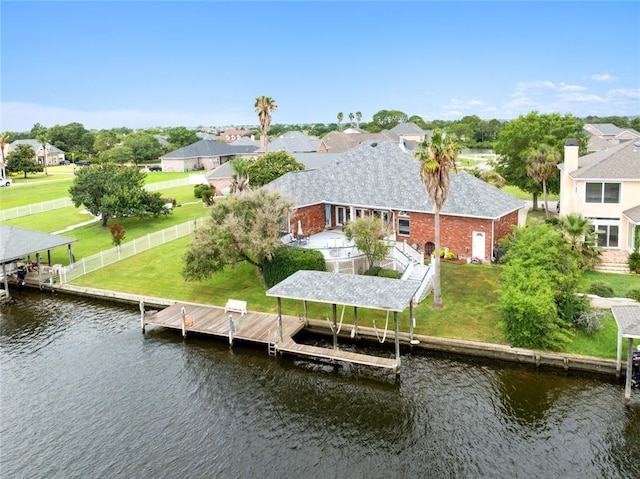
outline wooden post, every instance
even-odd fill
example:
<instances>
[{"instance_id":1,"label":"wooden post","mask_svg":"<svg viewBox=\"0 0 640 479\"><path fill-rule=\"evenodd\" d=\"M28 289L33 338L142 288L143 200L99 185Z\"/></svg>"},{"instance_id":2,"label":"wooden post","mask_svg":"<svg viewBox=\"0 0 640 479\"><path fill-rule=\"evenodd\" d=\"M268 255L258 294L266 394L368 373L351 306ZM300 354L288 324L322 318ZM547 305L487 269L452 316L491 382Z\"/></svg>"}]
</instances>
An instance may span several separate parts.
<instances>
[{"instance_id":1,"label":"wooden post","mask_svg":"<svg viewBox=\"0 0 640 479\"><path fill-rule=\"evenodd\" d=\"M399 335L398 312L394 310L394 319L395 341L395 348L397 365L396 366L396 374L399 374L400 370L400 365L401 361L400 356L400 348Z\"/></svg>"},{"instance_id":2,"label":"wooden post","mask_svg":"<svg viewBox=\"0 0 640 479\"><path fill-rule=\"evenodd\" d=\"M279 341L282 342L283 340L283 332L282 315L281 298L279 297L277 298L278 314L278 333Z\"/></svg>"},{"instance_id":3,"label":"wooden post","mask_svg":"<svg viewBox=\"0 0 640 479\"><path fill-rule=\"evenodd\" d=\"M616 377L620 379L621 371L621 362L622 340L622 334L620 328L620 326L618 326L617 345L617 349L616 370Z\"/></svg>"},{"instance_id":4,"label":"wooden post","mask_svg":"<svg viewBox=\"0 0 640 479\"><path fill-rule=\"evenodd\" d=\"M358 310L357 306L354 306L354 327L352 331L351 337L354 338L358 336Z\"/></svg>"},{"instance_id":5,"label":"wooden post","mask_svg":"<svg viewBox=\"0 0 640 479\"><path fill-rule=\"evenodd\" d=\"M336 352L338 350L337 337L337 306L334 302L334 304L332 304L333 326L332 330L333 332L333 348Z\"/></svg>"},{"instance_id":6,"label":"wooden post","mask_svg":"<svg viewBox=\"0 0 640 479\"><path fill-rule=\"evenodd\" d=\"M631 384L632 374L633 342L633 338L628 338L627 359L627 363L625 385L625 405L629 405L631 400Z\"/></svg>"},{"instance_id":7,"label":"wooden post","mask_svg":"<svg viewBox=\"0 0 640 479\"><path fill-rule=\"evenodd\" d=\"M308 327L308 316L307 301L305 300L303 300L304 314L304 322L305 328Z\"/></svg>"},{"instance_id":8,"label":"wooden post","mask_svg":"<svg viewBox=\"0 0 640 479\"><path fill-rule=\"evenodd\" d=\"M141 316L141 320L140 318L141 324L141 328L143 335L145 332L145 321L144 323L145 309L144 301L145 300L141 299L139 305Z\"/></svg>"},{"instance_id":9,"label":"wooden post","mask_svg":"<svg viewBox=\"0 0 640 479\"><path fill-rule=\"evenodd\" d=\"M182 334L183 338L186 338L187 333L186 326L186 310L184 306L181 307L182 323Z\"/></svg>"},{"instance_id":10,"label":"wooden post","mask_svg":"<svg viewBox=\"0 0 640 479\"><path fill-rule=\"evenodd\" d=\"M413 300L411 300L409 306L410 304L410 343L411 345L415 345L419 344L419 340L415 339L414 338L414 329L416 324L416 320L414 314L414 309Z\"/></svg>"},{"instance_id":11,"label":"wooden post","mask_svg":"<svg viewBox=\"0 0 640 479\"><path fill-rule=\"evenodd\" d=\"M230 314L229 317L229 346L232 347L233 343L233 337L235 328L232 314Z\"/></svg>"}]
</instances>

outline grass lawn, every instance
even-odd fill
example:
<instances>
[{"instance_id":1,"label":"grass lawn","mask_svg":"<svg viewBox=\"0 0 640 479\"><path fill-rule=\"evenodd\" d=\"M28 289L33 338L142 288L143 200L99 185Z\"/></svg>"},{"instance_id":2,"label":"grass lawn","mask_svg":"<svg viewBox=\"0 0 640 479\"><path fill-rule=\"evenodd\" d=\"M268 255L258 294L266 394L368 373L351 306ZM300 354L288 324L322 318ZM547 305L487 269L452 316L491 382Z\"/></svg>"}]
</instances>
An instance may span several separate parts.
<instances>
[{"instance_id":1,"label":"grass lawn","mask_svg":"<svg viewBox=\"0 0 640 479\"><path fill-rule=\"evenodd\" d=\"M595 282L602 282L610 285L613 289L616 297L625 297L630 289L640 289L640 275L629 275L612 273L608 273L592 271L588 271L584 273L579 285L581 292L588 293L590 285Z\"/></svg>"},{"instance_id":2,"label":"grass lawn","mask_svg":"<svg viewBox=\"0 0 640 479\"><path fill-rule=\"evenodd\" d=\"M533 195L515 186L511 185L506 185L500 189L506 192L519 199L533 201ZM554 202L554 205L550 204L549 207L552 211L555 207L555 203L559 198L559 194L554 194L548 193L547 198L549 202ZM541 207L545 203L541 194L538 199L538 206Z\"/></svg>"},{"instance_id":3,"label":"grass lawn","mask_svg":"<svg viewBox=\"0 0 640 479\"><path fill-rule=\"evenodd\" d=\"M17 218L3 222L3 225L9 226L13 226L30 229L38 231L50 233L61 230L71 225L77 224L88 221L94 217L91 215L80 211L84 211L84 207L76 208L72 206L23 217Z\"/></svg>"}]
</instances>

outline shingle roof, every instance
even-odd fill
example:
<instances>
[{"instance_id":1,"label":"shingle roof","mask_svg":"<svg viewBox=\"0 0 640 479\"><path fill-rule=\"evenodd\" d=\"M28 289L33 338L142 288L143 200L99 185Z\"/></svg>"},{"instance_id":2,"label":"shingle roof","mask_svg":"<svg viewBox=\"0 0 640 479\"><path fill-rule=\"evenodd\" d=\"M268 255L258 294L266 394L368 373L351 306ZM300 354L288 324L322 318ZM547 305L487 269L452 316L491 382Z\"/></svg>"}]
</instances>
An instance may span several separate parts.
<instances>
[{"instance_id":1,"label":"shingle roof","mask_svg":"<svg viewBox=\"0 0 640 479\"><path fill-rule=\"evenodd\" d=\"M633 221L635 223L640 223L640 205L631 208L627 210L623 211L623 214Z\"/></svg>"},{"instance_id":2,"label":"shingle roof","mask_svg":"<svg viewBox=\"0 0 640 479\"><path fill-rule=\"evenodd\" d=\"M378 133L350 133L333 131L324 136L323 140L331 153L342 153L347 151L361 143L369 140L376 141L387 141L398 142L400 137L389 130L384 130Z\"/></svg>"},{"instance_id":3,"label":"shingle roof","mask_svg":"<svg viewBox=\"0 0 640 479\"><path fill-rule=\"evenodd\" d=\"M397 135L426 135L427 132L419 127L415 123L409 122L407 123L401 123L390 130Z\"/></svg>"},{"instance_id":4,"label":"shingle roof","mask_svg":"<svg viewBox=\"0 0 640 479\"><path fill-rule=\"evenodd\" d=\"M14 151L17 146L21 144L25 144L31 146L35 153L41 149L42 143L35 139L23 139L19 140L14 140L9 146L8 151ZM48 143L47 144L47 149L49 153L64 153L63 151L56 147Z\"/></svg>"},{"instance_id":5,"label":"shingle roof","mask_svg":"<svg viewBox=\"0 0 640 479\"><path fill-rule=\"evenodd\" d=\"M314 152L319 151L322 143L322 140L316 137L307 135L298 131L289 131L271 141L268 146L268 151L276 151L283 150L290 153L299 152Z\"/></svg>"},{"instance_id":6,"label":"shingle roof","mask_svg":"<svg viewBox=\"0 0 640 479\"><path fill-rule=\"evenodd\" d=\"M230 156L244 154L249 154L255 151L257 147L251 146L236 146L215 140L201 140L188 146L180 148L160 157L161 160L179 160L187 158L202 158L226 156Z\"/></svg>"},{"instance_id":7,"label":"shingle roof","mask_svg":"<svg viewBox=\"0 0 640 479\"><path fill-rule=\"evenodd\" d=\"M346 204L376 209L392 209L419 212L433 212L432 205L420 177L419 170L420 164L408 152L402 151L398 145L388 142L367 142L341 155L331 163L320 169L288 173L269 184L268 188L281 190L286 198L293 202L296 207L323 203ZM471 175L462 172L451 175L451 190L441 213L445 215L464 216L495 219L524 207L525 203Z\"/></svg>"},{"instance_id":8,"label":"shingle roof","mask_svg":"<svg viewBox=\"0 0 640 479\"><path fill-rule=\"evenodd\" d=\"M207 179L233 178L234 170L231 162L226 162L218 167L208 172L203 176Z\"/></svg>"},{"instance_id":9,"label":"shingle roof","mask_svg":"<svg viewBox=\"0 0 640 479\"><path fill-rule=\"evenodd\" d=\"M340 153L323 153L316 152L312 153L293 153L292 156L298 161L304 165L306 170L313 169L317 169L333 163L340 155Z\"/></svg>"},{"instance_id":10,"label":"shingle roof","mask_svg":"<svg viewBox=\"0 0 640 479\"><path fill-rule=\"evenodd\" d=\"M602 135L608 135L606 136L612 135L614 136L620 133L622 130L621 128L611 123L597 123L593 124L588 124L598 130Z\"/></svg>"},{"instance_id":11,"label":"shingle roof","mask_svg":"<svg viewBox=\"0 0 640 479\"><path fill-rule=\"evenodd\" d=\"M0 264L11 262L25 257L29 255L45 251L72 243L77 241L77 239L40 232L12 226L0 226Z\"/></svg>"},{"instance_id":12,"label":"shingle roof","mask_svg":"<svg viewBox=\"0 0 640 479\"><path fill-rule=\"evenodd\" d=\"M570 176L576 179L625 179L640 180L640 142L627 142L620 145L604 150L580 157L578 161L578 169L570 173Z\"/></svg>"}]
</instances>

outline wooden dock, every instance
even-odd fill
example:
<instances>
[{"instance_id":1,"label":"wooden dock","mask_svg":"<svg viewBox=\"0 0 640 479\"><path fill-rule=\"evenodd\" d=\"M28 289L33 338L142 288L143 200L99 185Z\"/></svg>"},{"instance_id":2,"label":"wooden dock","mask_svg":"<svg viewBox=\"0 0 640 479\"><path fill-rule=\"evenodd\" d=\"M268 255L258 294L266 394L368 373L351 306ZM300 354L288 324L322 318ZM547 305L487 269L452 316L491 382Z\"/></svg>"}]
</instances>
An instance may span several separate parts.
<instances>
[{"instance_id":1,"label":"wooden dock","mask_svg":"<svg viewBox=\"0 0 640 479\"><path fill-rule=\"evenodd\" d=\"M143 328L150 325L182 331L186 334L191 333L214 336L234 341L238 340L267 345L268 347L281 353L335 361L341 361L375 367L397 370L397 360L295 343L293 337L305 327L303 318L282 315L283 335L282 342L278 337L278 316L274 314L249 311L244 315L226 312L222 307L184 303L177 303L155 313L143 315L141 320ZM234 331L230 334L230 316L232 317Z\"/></svg>"}]
</instances>

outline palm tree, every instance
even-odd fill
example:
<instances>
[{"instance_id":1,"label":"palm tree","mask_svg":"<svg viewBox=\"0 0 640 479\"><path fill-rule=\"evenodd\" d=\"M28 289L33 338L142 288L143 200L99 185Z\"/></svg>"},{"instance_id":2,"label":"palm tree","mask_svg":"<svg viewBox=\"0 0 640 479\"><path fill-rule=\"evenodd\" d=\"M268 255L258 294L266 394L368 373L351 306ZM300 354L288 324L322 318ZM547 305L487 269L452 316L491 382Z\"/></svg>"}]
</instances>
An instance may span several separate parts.
<instances>
[{"instance_id":1,"label":"palm tree","mask_svg":"<svg viewBox=\"0 0 640 479\"><path fill-rule=\"evenodd\" d=\"M249 184L248 169L249 165L247 161L241 158L237 157L230 160L231 165L234 171L233 178L233 183L232 188L235 194L243 194L251 191Z\"/></svg>"},{"instance_id":2,"label":"palm tree","mask_svg":"<svg viewBox=\"0 0 640 479\"><path fill-rule=\"evenodd\" d=\"M6 167L5 153L5 149L10 140L10 134L6 132L0 133L0 147L2 162L0 173L1 177L6 179L5 165Z\"/></svg>"},{"instance_id":3,"label":"palm tree","mask_svg":"<svg viewBox=\"0 0 640 479\"><path fill-rule=\"evenodd\" d=\"M339 130L341 125L341 124L344 118L344 116L343 112L339 112L337 115L337 119Z\"/></svg>"},{"instance_id":4,"label":"palm tree","mask_svg":"<svg viewBox=\"0 0 640 479\"><path fill-rule=\"evenodd\" d=\"M271 112L275 112L277 109L277 104L273 98L266 96L260 96L256 98L255 105L255 111L258 115L261 132L261 145L266 151L267 145L267 137L271 122Z\"/></svg>"},{"instance_id":5,"label":"palm tree","mask_svg":"<svg viewBox=\"0 0 640 479\"><path fill-rule=\"evenodd\" d=\"M435 131L432 136L431 141L426 140L420 143L414 157L421 162L420 175L426 190L433 204L435 232L435 252L433 264L434 268L434 296L433 305L437 310L442 308L440 272L440 211L446 201L450 188L450 170L456 171L457 149L453 140L442 131Z\"/></svg>"},{"instance_id":6,"label":"palm tree","mask_svg":"<svg viewBox=\"0 0 640 479\"><path fill-rule=\"evenodd\" d=\"M542 144L537 148L531 147L527 152L527 160L526 169L527 175L536 181L542 184L545 207L545 215L547 219L549 218L547 197L546 180L553 176L558 172L557 165L560 159L560 155L557 150L546 144Z\"/></svg>"},{"instance_id":7,"label":"palm tree","mask_svg":"<svg viewBox=\"0 0 640 479\"><path fill-rule=\"evenodd\" d=\"M601 260L602 251L597 244L597 232L594 228L590 219L584 217L579 213L572 213L560 218L559 221L560 230L570 245L572 250L578 254L579 265L580 269L589 269L598 264Z\"/></svg>"},{"instance_id":8,"label":"palm tree","mask_svg":"<svg viewBox=\"0 0 640 479\"><path fill-rule=\"evenodd\" d=\"M352 127L353 125L354 117L354 113L349 113L348 115L351 125Z\"/></svg>"},{"instance_id":9,"label":"palm tree","mask_svg":"<svg viewBox=\"0 0 640 479\"><path fill-rule=\"evenodd\" d=\"M360 127L360 123L362 118L362 113L359 111L358 110L355 114L356 120L356 125L358 129Z\"/></svg>"},{"instance_id":10,"label":"palm tree","mask_svg":"<svg viewBox=\"0 0 640 479\"><path fill-rule=\"evenodd\" d=\"M47 141L46 134L44 133L40 133L37 138L37 140L41 145L42 150L43 154L43 159L44 175L48 177L47 162Z\"/></svg>"}]
</instances>

